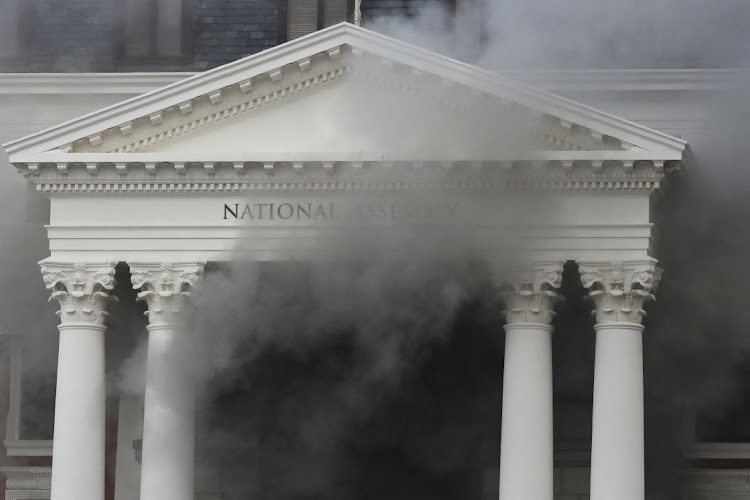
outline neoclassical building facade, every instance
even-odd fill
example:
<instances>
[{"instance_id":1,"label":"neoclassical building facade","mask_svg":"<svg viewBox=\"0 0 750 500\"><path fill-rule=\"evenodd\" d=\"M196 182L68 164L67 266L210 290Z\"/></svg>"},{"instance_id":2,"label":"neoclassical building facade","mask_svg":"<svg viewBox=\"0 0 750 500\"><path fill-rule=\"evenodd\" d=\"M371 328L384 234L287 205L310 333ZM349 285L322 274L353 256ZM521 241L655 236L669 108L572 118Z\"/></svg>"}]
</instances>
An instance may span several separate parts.
<instances>
[{"instance_id":1,"label":"neoclassical building facade","mask_svg":"<svg viewBox=\"0 0 750 500\"><path fill-rule=\"evenodd\" d=\"M337 235L427 225L451 233L480 254L503 297L506 321L499 487L489 488L503 500L554 499L560 472L554 462L551 326L565 263L574 261L594 307L596 341L589 490L591 500L644 499L644 446L642 320L645 305L654 298L661 275L654 246L653 199L670 176L682 171L689 154L685 141L443 56L343 23L143 94L3 145L11 163L50 205L49 256L40 261L43 283L60 306L60 334L50 491L52 500L102 500L105 496L105 319L117 263L127 263L133 288L148 306L148 351L142 419L141 465L118 460L116 470L117 500L186 500L196 495L193 400L188 380L175 375L186 339L181 333L188 294L201 285L207 263L235 261L286 262L327 259ZM119 436L139 426L120 413ZM11 490L17 479L5 498L46 498Z\"/></svg>"}]
</instances>

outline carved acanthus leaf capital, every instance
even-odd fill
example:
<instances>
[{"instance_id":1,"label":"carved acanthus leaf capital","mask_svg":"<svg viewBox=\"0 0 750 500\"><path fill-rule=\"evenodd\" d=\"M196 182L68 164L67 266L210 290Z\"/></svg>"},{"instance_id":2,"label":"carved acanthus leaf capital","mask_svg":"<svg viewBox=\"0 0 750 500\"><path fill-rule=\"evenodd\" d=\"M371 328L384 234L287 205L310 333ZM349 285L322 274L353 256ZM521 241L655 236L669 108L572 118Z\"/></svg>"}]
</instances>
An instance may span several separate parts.
<instances>
[{"instance_id":1,"label":"carved acanthus leaf capital","mask_svg":"<svg viewBox=\"0 0 750 500\"><path fill-rule=\"evenodd\" d=\"M61 308L58 314L62 323L87 323L103 325L107 314L105 310L109 295L115 284L115 270L116 262L108 261L101 263L78 263L43 261L40 264L46 288L52 290L50 300L57 300L60 304Z\"/></svg>"},{"instance_id":2,"label":"carved acanthus leaf capital","mask_svg":"<svg viewBox=\"0 0 750 500\"><path fill-rule=\"evenodd\" d=\"M661 277L661 269L657 268L654 262L625 262L618 261L610 263L581 264L579 270L583 286L589 290L589 296L595 301L595 308L594 313L597 323L610 323L619 322L640 323L646 314L643 308L646 301L655 299L653 292L656 288Z\"/></svg>"},{"instance_id":3,"label":"carved acanthus leaf capital","mask_svg":"<svg viewBox=\"0 0 750 500\"><path fill-rule=\"evenodd\" d=\"M137 298L146 302L148 306L148 314L150 325L180 323L185 302L191 291L202 279L205 263L201 262L183 263L164 262L156 264L130 264L131 279L134 289L140 289Z\"/></svg>"},{"instance_id":4,"label":"carved acanthus leaf capital","mask_svg":"<svg viewBox=\"0 0 750 500\"><path fill-rule=\"evenodd\" d=\"M508 324L525 323L550 324L555 314L553 310L555 304L559 299L557 289L561 287L563 262L553 262L534 265L528 270L514 270L498 278L502 281L502 294L506 308L503 312Z\"/></svg>"}]
</instances>

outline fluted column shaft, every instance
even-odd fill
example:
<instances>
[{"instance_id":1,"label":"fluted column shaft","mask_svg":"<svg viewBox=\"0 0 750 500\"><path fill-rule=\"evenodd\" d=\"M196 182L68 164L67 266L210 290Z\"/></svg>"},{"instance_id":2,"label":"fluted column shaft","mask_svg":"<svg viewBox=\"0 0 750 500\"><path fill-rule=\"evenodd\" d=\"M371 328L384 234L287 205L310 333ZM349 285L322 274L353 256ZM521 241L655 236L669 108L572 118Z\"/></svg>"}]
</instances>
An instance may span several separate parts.
<instances>
[{"instance_id":1,"label":"fluted column shaft","mask_svg":"<svg viewBox=\"0 0 750 500\"><path fill-rule=\"evenodd\" d=\"M643 500L645 496L644 464L644 388L643 379L642 318L645 313L642 308L645 301L653 298L652 292L658 281L660 274L653 261L631 263L582 264L580 268L581 278L596 306L596 349L592 430L591 481L590 500Z\"/></svg>"},{"instance_id":2,"label":"fluted column shaft","mask_svg":"<svg viewBox=\"0 0 750 500\"><path fill-rule=\"evenodd\" d=\"M68 263L41 261L42 272L47 288L53 290L51 299L57 299L62 307L59 313L61 319L58 358L52 467L51 500L103 500L105 471L105 385L104 326L106 298L114 285L114 263Z\"/></svg>"},{"instance_id":3,"label":"fluted column shaft","mask_svg":"<svg viewBox=\"0 0 750 500\"><path fill-rule=\"evenodd\" d=\"M158 264L131 264L131 275L134 288L141 290L138 295L139 300L144 300L148 303L149 332L145 391L140 500L194 500L194 386L190 367L193 359L192 342L184 328L182 318L186 299L190 291L200 280L203 270L203 263L162 263Z\"/></svg>"},{"instance_id":4,"label":"fluted column shaft","mask_svg":"<svg viewBox=\"0 0 750 500\"><path fill-rule=\"evenodd\" d=\"M506 306L505 314L507 319L503 384L503 401L501 439L500 484L500 500L553 500L553 408L551 335L553 328L550 324L557 295L555 291L561 284L562 263L538 265L534 271L517 273L504 295Z\"/></svg>"}]
</instances>

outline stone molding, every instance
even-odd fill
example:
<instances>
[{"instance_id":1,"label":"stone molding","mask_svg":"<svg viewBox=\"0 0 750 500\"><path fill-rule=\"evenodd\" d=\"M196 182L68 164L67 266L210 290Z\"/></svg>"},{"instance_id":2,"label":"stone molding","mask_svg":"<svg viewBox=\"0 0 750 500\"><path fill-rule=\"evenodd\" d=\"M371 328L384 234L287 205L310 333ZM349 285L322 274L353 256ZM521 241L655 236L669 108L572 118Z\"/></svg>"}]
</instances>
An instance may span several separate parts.
<instances>
[{"instance_id":1,"label":"stone molding","mask_svg":"<svg viewBox=\"0 0 750 500\"><path fill-rule=\"evenodd\" d=\"M3 442L8 456L30 456L34 457L47 456L52 457L53 440L20 439L18 440L4 440Z\"/></svg>"},{"instance_id":2,"label":"stone molding","mask_svg":"<svg viewBox=\"0 0 750 500\"><path fill-rule=\"evenodd\" d=\"M51 487L51 467L19 466L16 467L6 467L0 468L0 470L6 477L6 486L7 490L16 490L19 495L21 491L46 491L46 498L49 498L49 491ZM44 496L38 497L28 497L21 495L12 497L20 499L25 498L45 498Z\"/></svg>"},{"instance_id":3,"label":"stone molding","mask_svg":"<svg viewBox=\"0 0 750 500\"><path fill-rule=\"evenodd\" d=\"M97 263L69 262L58 262L42 260L40 264L46 288L53 291L49 300L56 299L60 304L61 308L58 314L62 324L69 323L88 323L103 326L107 313L105 309L110 292L113 288L116 262L110 261Z\"/></svg>"},{"instance_id":4,"label":"stone molding","mask_svg":"<svg viewBox=\"0 0 750 500\"><path fill-rule=\"evenodd\" d=\"M185 303L192 290L202 279L205 262L193 262L189 263L177 262L164 262L160 263L130 263L131 281L134 289L140 289L137 298L146 302L148 306L147 314L151 326L180 323Z\"/></svg>"},{"instance_id":5,"label":"stone molding","mask_svg":"<svg viewBox=\"0 0 750 500\"><path fill-rule=\"evenodd\" d=\"M657 268L655 261L629 262L616 261L609 263L581 263L579 269L580 276L584 287L589 290L589 296L595 303L594 315L598 324L617 323L635 323L640 324L646 313L643 309L644 304L649 300L654 300L653 292L656 288L661 277L661 269Z\"/></svg>"},{"instance_id":6,"label":"stone molding","mask_svg":"<svg viewBox=\"0 0 750 500\"><path fill-rule=\"evenodd\" d=\"M51 490L6 490L5 500L49 500L51 497Z\"/></svg>"},{"instance_id":7,"label":"stone molding","mask_svg":"<svg viewBox=\"0 0 750 500\"><path fill-rule=\"evenodd\" d=\"M683 487L683 497L687 500L737 500L746 499L750 493L750 472L742 469L688 469L682 473Z\"/></svg>"},{"instance_id":8,"label":"stone molding","mask_svg":"<svg viewBox=\"0 0 750 500\"><path fill-rule=\"evenodd\" d=\"M161 154L143 154L136 163L129 155L113 154L104 161L56 161L50 156L41 163L30 162L15 165L44 193L181 192L206 192L285 191L321 190L330 191L432 189L504 191L511 190L652 190L658 189L666 173L679 168L679 162L670 161L615 159L624 155L634 158L640 157L632 152L577 152L558 152L529 154L514 160L438 160L380 161L368 157L356 161L336 155L301 158L285 158L269 154L267 159L223 158L215 161L179 159ZM439 182L429 173L442 173ZM88 157L101 159L101 155L84 154Z\"/></svg>"},{"instance_id":9,"label":"stone molding","mask_svg":"<svg viewBox=\"0 0 750 500\"><path fill-rule=\"evenodd\" d=\"M541 324L550 324L555 314L553 310L555 304L559 299L557 291L561 286L563 262L537 263L529 270L518 270L510 271L507 276L499 276L503 284L501 294L504 300L506 308L503 312L508 325L528 323Z\"/></svg>"},{"instance_id":10,"label":"stone molding","mask_svg":"<svg viewBox=\"0 0 750 500\"><path fill-rule=\"evenodd\" d=\"M140 94L154 90L194 75L192 72L136 72L132 73L0 73L0 94L30 95L37 94L72 95L111 94Z\"/></svg>"}]
</instances>

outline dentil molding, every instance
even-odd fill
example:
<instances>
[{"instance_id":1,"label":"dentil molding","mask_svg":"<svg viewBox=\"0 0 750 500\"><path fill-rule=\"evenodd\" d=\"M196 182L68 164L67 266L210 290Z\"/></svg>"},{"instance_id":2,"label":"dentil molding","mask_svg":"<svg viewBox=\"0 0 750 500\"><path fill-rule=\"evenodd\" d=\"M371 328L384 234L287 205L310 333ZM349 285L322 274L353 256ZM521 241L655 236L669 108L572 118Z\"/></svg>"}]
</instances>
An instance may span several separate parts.
<instances>
[{"instance_id":1,"label":"dentil molding","mask_svg":"<svg viewBox=\"0 0 750 500\"><path fill-rule=\"evenodd\" d=\"M4 467L0 468L0 472L4 474L6 478L5 484L6 488L5 500L50 499L51 479L51 467L21 466L17 467Z\"/></svg>"},{"instance_id":2,"label":"dentil molding","mask_svg":"<svg viewBox=\"0 0 750 500\"><path fill-rule=\"evenodd\" d=\"M312 190L336 191L433 189L502 191L511 190L657 190L667 173L679 168L679 162L639 159L651 153L635 154L631 152L531 152L505 160L461 160L431 159L409 160L382 160L383 154L357 154L357 160L343 154L301 154L297 155L270 153L259 157L218 155L207 158L189 155L179 158L164 153L146 154L134 162L128 154L111 154L104 161L96 154L83 154L84 158L75 158L55 160L54 156L72 156L65 153L14 165L43 193L195 192L299 191Z\"/></svg>"}]
</instances>

